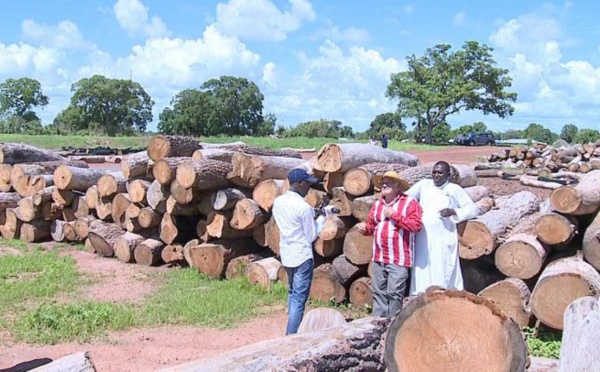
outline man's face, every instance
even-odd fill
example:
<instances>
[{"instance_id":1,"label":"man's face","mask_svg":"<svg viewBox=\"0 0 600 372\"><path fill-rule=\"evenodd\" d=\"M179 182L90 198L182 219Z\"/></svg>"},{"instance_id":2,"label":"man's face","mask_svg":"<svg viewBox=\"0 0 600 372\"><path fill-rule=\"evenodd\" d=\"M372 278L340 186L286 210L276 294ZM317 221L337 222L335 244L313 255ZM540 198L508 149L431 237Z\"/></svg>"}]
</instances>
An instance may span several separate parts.
<instances>
[{"instance_id":1,"label":"man's face","mask_svg":"<svg viewBox=\"0 0 600 372\"><path fill-rule=\"evenodd\" d=\"M298 184L298 192L302 197L306 196L310 188L310 184L308 182L304 181L299 181Z\"/></svg>"},{"instance_id":2,"label":"man's face","mask_svg":"<svg viewBox=\"0 0 600 372\"><path fill-rule=\"evenodd\" d=\"M397 181L391 180L393 179L384 178L381 183L381 191L383 196L386 197L394 197L398 195L401 190L400 189L400 185Z\"/></svg>"},{"instance_id":3,"label":"man's face","mask_svg":"<svg viewBox=\"0 0 600 372\"><path fill-rule=\"evenodd\" d=\"M439 165L435 165L432 171L432 176L434 183L436 186L440 186L444 184L447 180L449 176L449 173L447 169L442 165L437 164Z\"/></svg>"}]
</instances>

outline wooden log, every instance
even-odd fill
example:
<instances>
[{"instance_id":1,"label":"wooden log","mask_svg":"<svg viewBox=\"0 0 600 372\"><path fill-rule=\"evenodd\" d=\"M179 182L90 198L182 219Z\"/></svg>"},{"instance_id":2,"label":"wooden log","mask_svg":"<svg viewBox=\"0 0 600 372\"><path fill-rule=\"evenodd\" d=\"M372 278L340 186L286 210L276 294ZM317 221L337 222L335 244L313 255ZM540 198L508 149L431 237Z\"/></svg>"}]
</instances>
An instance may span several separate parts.
<instances>
[{"instance_id":1,"label":"wooden log","mask_svg":"<svg viewBox=\"0 0 600 372\"><path fill-rule=\"evenodd\" d=\"M478 293L485 288L501 280L505 279L505 276L499 271L490 257L484 257L474 260L470 260L460 259L460 265L463 277L464 289L469 292L474 293Z\"/></svg>"},{"instance_id":2,"label":"wooden log","mask_svg":"<svg viewBox=\"0 0 600 372\"><path fill-rule=\"evenodd\" d=\"M0 146L0 164L36 163L51 161L67 161L67 159L52 151L42 149L22 143L2 143Z\"/></svg>"},{"instance_id":3,"label":"wooden log","mask_svg":"<svg viewBox=\"0 0 600 372\"><path fill-rule=\"evenodd\" d=\"M106 257L110 257L114 256L114 248L117 238L125 233L120 227L114 224L102 221L98 221L91 224L89 228L88 238L93 246L95 251L101 256Z\"/></svg>"},{"instance_id":4,"label":"wooden log","mask_svg":"<svg viewBox=\"0 0 600 372\"><path fill-rule=\"evenodd\" d=\"M253 200L257 203L259 207L267 212L270 212L274 201L276 197L282 194L283 180L275 179L266 179L258 183L254 188L251 196Z\"/></svg>"},{"instance_id":5,"label":"wooden log","mask_svg":"<svg viewBox=\"0 0 600 372\"><path fill-rule=\"evenodd\" d=\"M60 190L68 190L81 191L85 192L88 188L96 184L102 175L106 173L102 171L61 165L55 170L53 175L55 186Z\"/></svg>"},{"instance_id":6,"label":"wooden log","mask_svg":"<svg viewBox=\"0 0 600 372\"><path fill-rule=\"evenodd\" d=\"M307 194L304 198L304 199L311 207L316 208L322 205L326 205L328 204L330 199L327 193L327 192L319 190L313 189L309 189L308 193Z\"/></svg>"},{"instance_id":7,"label":"wooden log","mask_svg":"<svg viewBox=\"0 0 600 372\"><path fill-rule=\"evenodd\" d=\"M323 186L324 190L328 193L333 193L333 189L337 187L343 187L344 179L344 173L340 172L332 172L325 174L325 175L323 179Z\"/></svg>"},{"instance_id":8,"label":"wooden log","mask_svg":"<svg viewBox=\"0 0 600 372\"><path fill-rule=\"evenodd\" d=\"M315 253L322 257L334 257L340 255L343 251L344 239L337 239L325 240L320 237L318 237L314 243L314 246L313 246Z\"/></svg>"},{"instance_id":9,"label":"wooden log","mask_svg":"<svg viewBox=\"0 0 600 372\"><path fill-rule=\"evenodd\" d=\"M48 186L53 186L53 178L50 174L60 165L66 163L58 162L50 162L52 166L44 166L37 164L17 164L13 166L11 171L10 180L13 189L23 197L31 196L36 192Z\"/></svg>"},{"instance_id":10,"label":"wooden log","mask_svg":"<svg viewBox=\"0 0 600 372\"><path fill-rule=\"evenodd\" d=\"M329 204L339 209L340 213L337 215L341 217L348 216L352 216L352 203L353 197L349 196L345 191L344 187L333 187L332 194L333 198L331 200Z\"/></svg>"},{"instance_id":11,"label":"wooden log","mask_svg":"<svg viewBox=\"0 0 600 372\"><path fill-rule=\"evenodd\" d=\"M279 256L280 242L280 235L278 227L273 217L265 224L265 231L269 248L275 255Z\"/></svg>"},{"instance_id":12,"label":"wooden log","mask_svg":"<svg viewBox=\"0 0 600 372\"><path fill-rule=\"evenodd\" d=\"M118 193L112 201L111 215L113 222L122 228L124 228L125 222L125 215L128 208L131 204L131 201L127 193Z\"/></svg>"},{"instance_id":13,"label":"wooden log","mask_svg":"<svg viewBox=\"0 0 600 372\"><path fill-rule=\"evenodd\" d=\"M54 202L58 205L63 207L67 207L71 205L74 199L80 195L70 190L61 190L55 187L53 189L52 198ZM97 191L97 188L95 185L91 188L95 188ZM87 198L86 201L87 204Z\"/></svg>"},{"instance_id":14,"label":"wooden log","mask_svg":"<svg viewBox=\"0 0 600 372\"><path fill-rule=\"evenodd\" d=\"M246 346L218 356L206 358L163 370L162 372L221 371L265 371L269 370L286 371L346 371L350 370L363 371L383 371L386 367L381 359L382 351L382 338L389 320L369 317L349 322L347 325L273 339Z\"/></svg>"},{"instance_id":15,"label":"wooden log","mask_svg":"<svg viewBox=\"0 0 600 372\"><path fill-rule=\"evenodd\" d=\"M561 346L559 372L578 371L593 371L597 369L600 364L600 351L594 345L600 331L600 302L598 298L594 297L583 297L572 302L567 308L564 315L564 328Z\"/></svg>"},{"instance_id":16,"label":"wooden log","mask_svg":"<svg viewBox=\"0 0 600 372\"><path fill-rule=\"evenodd\" d=\"M178 231L177 226L175 222L174 216L166 212L162 217L160 225L160 239L167 244L172 244L175 240L179 232Z\"/></svg>"},{"instance_id":17,"label":"wooden log","mask_svg":"<svg viewBox=\"0 0 600 372\"><path fill-rule=\"evenodd\" d=\"M159 226L162 219L162 215L149 207L144 207L139 211L138 218L138 222L142 228L153 228Z\"/></svg>"},{"instance_id":18,"label":"wooden log","mask_svg":"<svg viewBox=\"0 0 600 372\"><path fill-rule=\"evenodd\" d=\"M339 255L332 261L331 265L339 281L345 288L349 288L349 285L356 279L366 274L367 274L367 265L356 265L351 262L343 255Z\"/></svg>"},{"instance_id":19,"label":"wooden log","mask_svg":"<svg viewBox=\"0 0 600 372\"><path fill-rule=\"evenodd\" d=\"M525 282L516 278L509 278L495 283L482 290L478 295L489 300L501 309L504 313L510 317L522 328L528 326L531 320L531 312L529 306L529 302L531 293Z\"/></svg>"},{"instance_id":20,"label":"wooden log","mask_svg":"<svg viewBox=\"0 0 600 372\"><path fill-rule=\"evenodd\" d=\"M60 220L55 220L51 222L50 231L51 236L53 240L57 242L61 242L65 240L64 228L67 223L66 221Z\"/></svg>"},{"instance_id":21,"label":"wooden log","mask_svg":"<svg viewBox=\"0 0 600 372\"><path fill-rule=\"evenodd\" d=\"M29 222L41 218L42 214L41 207L33 205L33 199L31 196L20 199L15 210L17 216L20 220L24 222Z\"/></svg>"},{"instance_id":22,"label":"wooden log","mask_svg":"<svg viewBox=\"0 0 600 372\"><path fill-rule=\"evenodd\" d=\"M154 179L163 185L169 185L176 177L177 167L182 163L186 161L190 161L192 159L189 157L175 157L173 158L164 158L157 161L155 163L152 170Z\"/></svg>"},{"instance_id":23,"label":"wooden log","mask_svg":"<svg viewBox=\"0 0 600 372\"><path fill-rule=\"evenodd\" d=\"M70 221L74 221L81 217L88 216L90 213L85 196L79 196L74 199L70 206L63 208L63 219Z\"/></svg>"},{"instance_id":24,"label":"wooden log","mask_svg":"<svg viewBox=\"0 0 600 372\"><path fill-rule=\"evenodd\" d=\"M583 252L586 261L594 267L595 269L600 271L600 214L597 214L585 231L582 242Z\"/></svg>"},{"instance_id":25,"label":"wooden log","mask_svg":"<svg viewBox=\"0 0 600 372\"><path fill-rule=\"evenodd\" d=\"M208 234L207 227L207 221L203 219L201 219L197 222L196 229L196 234L198 238L201 242L207 242L215 238L213 237Z\"/></svg>"},{"instance_id":26,"label":"wooden log","mask_svg":"<svg viewBox=\"0 0 600 372\"><path fill-rule=\"evenodd\" d=\"M214 211L212 200L211 196L204 196L200 201L197 206L199 211L201 215L207 216Z\"/></svg>"},{"instance_id":27,"label":"wooden log","mask_svg":"<svg viewBox=\"0 0 600 372\"><path fill-rule=\"evenodd\" d=\"M148 156L147 151L142 151L126 156L120 164L122 173L125 178L129 180L134 179L138 177L143 177L148 178L148 176L152 174L151 170L153 162Z\"/></svg>"},{"instance_id":28,"label":"wooden log","mask_svg":"<svg viewBox=\"0 0 600 372\"><path fill-rule=\"evenodd\" d=\"M343 302L347 296L347 289L344 285L340 283L340 278L334 270L331 264L324 264L315 268L313 272L313 278L309 294L309 298L327 303L332 302L338 304Z\"/></svg>"},{"instance_id":29,"label":"wooden log","mask_svg":"<svg viewBox=\"0 0 600 372\"><path fill-rule=\"evenodd\" d=\"M333 328L346 325L347 321L342 313L336 310L328 308L315 308L317 309L312 309L305 314L303 318L297 333L301 334L310 332L319 331L324 329Z\"/></svg>"},{"instance_id":30,"label":"wooden log","mask_svg":"<svg viewBox=\"0 0 600 372\"><path fill-rule=\"evenodd\" d=\"M498 238L506 232L508 227L516 224L521 218L534 212L538 209L539 203L538 198L530 192L526 191L522 191L515 194L511 195L505 204L505 208L493 209L459 226L459 243L460 257L466 259L474 259L492 253L497 246L498 242Z\"/></svg>"},{"instance_id":31,"label":"wooden log","mask_svg":"<svg viewBox=\"0 0 600 372\"><path fill-rule=\"evenodd\" d=\"M4 224L0 225L0 232L3 238L8 240L15 239L20 237L21 227L22 222L18 219L16 214L14 208L6 208L4 211Z\"/></svg>"},{"instance_id":32,"label":"wooden log","mask_svg":"<svg viewBox=\"0 0 600 372\"><path fill-rule=\"evenodd\" d=\"M600 188L597 187L600 183L600 170L595 170L583 175L576 186L563 186L553 191L550 197L551 203L554 210L561 213L571 215L583 215L596 212L600 207Z\"/></svg>"},{"instance_id":33,"label":"wooden log","mask_svg":"<svg viewBox=\"0 0 600 372\"><path fill-rule=\"evenodd\" d=\"M273 257L269 257L263 259L252 262L247 268L246 272L246 276L249 282L255 285L257 285L266 289L269 289L273 283L277 280L277 275L278 269L282 266L280 261Z\"/></svg>"},{"instance_id":34,"label":"wooden log","mask_svg":"<svg viewBox=\"0 0 600 372\"><path fill-rule=\"evenodd\" d=\"M75 230L75 222L77 221L69 221L64 227L64 236L66 241L73 242L77 242L84 241L77 234Z\"/></svg>"},{"instance_id":35,"label":"wooden log","mask_svg":"<svg viewBox=\"0 0 600 372\"><path fill-rule=\"evenodd\" d=\"M554 190L563 186L559 183L539 180L538 177L534 176L522 175L519 179L519 181L522 185L534 187L547 189Z\"/></svg>"},{"instance_id":36,"label":"wooden log","mask_svg":"<svg viewBox=\"0 0 600 372\"><path fill-rule=\"evenodd\" d=\"M390 371L437 371L457 369L467 371L490 370L499 371L524 371L527 360L527 347L518 326L490 301L475 295L460 291L440 291L432 290L424 293L409 301L391 323L386 336L384 357Z\"/></svg>"},{"instance_id":37,"label":"wooden log","mask_svg":"<svg viewBox=\"0 0 600 372\"><path fill-rule=\"evenodd\" d=\"M231 227L238 230L250 230L266 222L267 216L260 208L254 200L247 198L237 201L235 206L233 216L230 222Z\"/></svg>"},{"instance_id":38,"label":"wooden log","mask_svg":"<svg viewBox=\"0 0 600 372\"><path fill-rule=\"evenodd\" d=\"M61 218L62 214L63 208L52 202L46 202L48 203L44 203L41 207L42 211L42 218L49 221L53 221L53 220Z\"/></svg>"},{"instance_id":39,"label":"wooden log","mask_svg":"<svg viewBox=\"0 0 600 372\"><path fill-rule=\"evenodd\" d=\"M256 261L261 260L267 258L271 256L270 252L264 250L253 253L237 257L232 259L228 264L225 273L225 278L229 280L246 276L246 270L249 265ZM278 272L282 268L281 263L278 267Z\"/></svg>"},{"instance_id":40,"label":"wooden log","mask_svg":"<svg viewBox=\"0 0 600 372\"><path fill-rule=\"evenodd\" d=\"M131 203L127 208L125 212L124 222L121 226L129 232L135 232L143 230L144 228L139 222L138 217L142 207L135 203Z\"/></svg>"},{"instance_id":41,"label":"wooden log","mask_svg":"<svg viewBox=\"0 0 600 372\"><path fill-rule=\"evenodd\" d=\"M358 309L362 309L368 306L372 306L373 302L373 296L371 284L371 280L368 276L364 276L356 279L351 285L349 291L349 299L352 306Z\"/></svg>"},{"instance_id":42,"label":"wooden log","mask_svg":"<svg viewBox=\"0 0 600 372\"><path fill-rule=\"evenodd\" d=\"M563 330L563 319L564 313L570 303L579 298L587 296L597 296L600 292L600 274L590 265L582 260L581 253L576 256L564 258L554 261L545 268L539 278L535 286L531 296L530 306L533 313L539 321L550 327Z\"/></svg>"},{"instance_id":43,"label":"wooden log","mask_svg":"<svg viewBox=\"0 0 600 372\"><path fill-rule=\"evenodd\" d=\"M202 191L192 188L185 188L180 185L176 179L170 185L170 197L174 199L177 203L182 205L189 204L196 204L204 195Z\"/></svg>"},{"instance_id":44,"label":"wooden log","mask_svg":"<svg viewBox=\"0 0 600 372\"><path fill-rule=\"evenodd\" d=\"M477 202L485 197L490 196L491 193L487 187L480 185L476 185L478 186L473 186L464 188L464 190L469 196L472 200L473 202Z\"/></svg>"},{"instance_id":45,"label":"wooden log","mask_svg":"<svg viewBox=\"0 0 600 372\"><path fill-rule=\"evenodd\" d=\"M186 188L195 188L199 190L216 190L228 187L230 183L227 179L227 175L232 169L232 164L214 160L199 160L197 161L186 161L178 165L177 169L176 178L180 185Z\"/></svg>"},{"instance_id":46,"label":"wooden log","mask_svg":"<svg viewBox=\"0 0 600 372\"><path fill-rule=\"evenodd\" d=\"M190 266L196 268L200 272L212 278L221 278L224 274L228 264L233 258L251 253L256 250L256 246L252 240L244 239L238 239L234 240L216 240L209 243L205 243L192 246L188 246L189 262Z\"/></svg>"},{"instance_id":47,"label":"wooden log","mask_svg":"<svg viewBox=\"0 0 600 372\"><path fill-rule=\"evenodd\" d=\"M192 160L204 160L209 159L230 162L237 151L231 149L223 148L204 148L195 151L192 155Z\"/></svg>"},{"instance_id":48,"label":"wooden log","mask_svg":"<svg viewBox=\"0 0 600 372\"><path fill-rule=\"evenodd\" d=\"M199 215L198 204L181 204L176 201L173 195L170 195L166 202L165 207L165 212L175 216L175 215L180 216L194 216Z\"/></svg>"},{"instance_id":49,"label":"wooden log","mask_svg":"<svg viewBox=\"0 0 600 372\"><path fill-rule=\"evenodd\" d=\"M32 197L32 202L34 206L40 206L46 203L54 201L52 196L55 189L55 187L54 186L50 186L40 190L30 197Z\"/></svg>"},{"instance_id":50,"label":"wooden log","mask_svg":"<svg viewBox=\"0 0 600 372\"><path fill-rule=\"evenodd\" d=\"M130 199L134 203L140 203L145 204L147 203L146 199L146 195L147 191L151 184L149 181L141 179L136 179L129 183L128 191Z\"/></svg>"},{"instance_id":51,"label":"wooden log","mask_svg":"<svg viewBox=\"0 0 600 372\"><path fill-rule=\"evenodd\" d=\"M0 192L8 192L12 191L11 177L12 165L8 164L0 164Z\"/></svg>"},{"instance_id":52,"label":"wooden log","mask_svg":"<svg viewBox=\"0 0 600 372\"><path fill-rule=\"evenodd\" d=\"M301 159L297 158L269 156L250 155L242 153L235 153L231 161L233 167L227 177L230 179L241 180L240 185L253 188L259 183L264 180L271 179L283 179L287 177L288 172L292 169L300 167L305 162Z\"/></svg>"},{"instance_id":53,"label":"wooden log","mask_svg":"<svg viewBox=\"0 0 600 372\"><path fill-rule=\"evenodd\" d=\"M78 236L83 239L87 239L89 232L89 228L92 222L97 220L94 216L90 215L86 216L84 216L77 218L74 225L75 231Z\"/></svg>"},{"instance_id":54,"label":"wooden log","mask_svg":"<svg viewBox=\"0 0 600 372\"><path fill-rule=\"evenodd\" d=\"M540 272L545 262L549 249L541 244L537 239L535 235L524 233L519 233L511 236L502 244L497 249L495 253L495 263L498 269L504 274L509 277L524 279L530 279Z\"/></svg>"},{"instance_id":55,"label":"wooden log","mask_svg":"<svg viewBox=\"0 0 600 372\"><path fill-rule=\"evenodd\" d=\"M33 372L57 372L66 371L89 372L96 372L96 369L92 360L89 352L85 351L86 352L79 352L68 355L52 361L52 362L30 370Z\"/></svg>"},{"instance_id":56,"label":"wooden log","mask_svg":"<svg viewBox=\"0 0 600 372\"><path fill-rule=\"evenodd\" d=\"M203 148L198 141L191 137L164 135L156 135L158 136L153 136L148 145L147 151L149 158L156 162L160 159L178 157L191 157L194 151Z\"/></svg>"},{"instance_id":57,"label":"wooden log","mask_svg":"<svg viewBox=\"0 0 600 372\"><path fill-rule=\"evenodd\" d=\"M252 230L253 234L253 236L252 234L254 240L259 246L266 247L268 246L268 243L266 233L265 224L261 224Z\"/></svg>"},{"instance_id":58,"label":"wooden log","mask_svg":"<svg viewBox=\"0 0 600 372\"><path fill-rule=\"evenodd\" d=\"M20 195L17 194L19 193L13 192L0 192L0 211L4 210L8 208L15 208L18 206L18 202L22 199Z\"/></svg>"},{"instance_id":59,"label":"wooden log","mask_svg":"<svg viewBox=\"0 0 600 372\"><path fill-rule=\"evenodd\" d=\"M51 238L51 233L50 228L51 222L42 219L38 219L33 221L21 224L20 238L25 241L30 243L34 242L38 242L46 239Z\"/></svg>"},{"instance_id":60,"label":"wooden log","mask_svg":"<svg viewBox=\"0 0 600 372\"><path fill-rule=\"evenodd\" d=\"M87 189L85 194L88 207L91 210L95 210L96 208L99 197L97 186L98 185L94 185ZM57 193L59 192L58 190Z\"/></svg>"},{"instance_id":61,"label":"wooden log","mask_svg":"<svg viewBox=\"0 0 600 372\"><path fill-rule=\"evenodd\" d=\"M167 264L176 265L183 265L185 262L185 258L183 254L183 246L180 244L172 244L165 246L161 252L161 260Z\"/></svg>"},{"instance_id":62,"label":"wooden log","mask_svg":"<svg viewBox=\"0 0 600 372\"><path fill-rule=\"evenodd\" d=\"M350 170L345 173L343 177L343 186L348 194L355 196L361 196L372 190L374 186L373 181L373 176L377 174L383 174L387 171L393 171L400 172L409 167L404 164L372 163L370 163Z\"/></svg>"},{"instance_id":63,"label":"wooden log","mask_svg":"<svg viewBox=\"0 0 600 372\"><path fill-rule=\"evenodd\" d=\"M352 216L358 220L358 221L363 222L367 221L370 211L372 207L378 199L376 195L368 195L370 196L359 197L352 200L352 207L351 205L352 212Z\"/></svg>"},{"instance_id":64,"label":"wooden log","mask_svg":"<svg viewBox=\"0 0 600 372\"><path fill-rule=\"evenodd\" d=\"M333 215L326 218L323 228L319 236L323 240L342 239L348 231L354 224L352 219L348 217L340 217Z\"/></svg>"},{"instance_id":65,"label":"wooden log","mask_svg":"<svg viewBox=\"0 0 600 372\"><path fill-rule=\"evenodd\" d=\"M115 195L119 193L123 193L127 192L126 184L126 180L123 176L114 174L103 174L99 179L97 183L98 193L99 197L110 197Z\"/></svg>"},{"instance_id":66,"label":"wooden log","mask_svg":"<svg viewBox=\"0 0 600 372\"><path fill-rule=\"evenodd\" d=\"M158 264L161 260L161 253L166 244L161 241L154 239L146 239L135 247L134 254L135 259L136 263L147 266L152 266Z\"/></svg>"},{"instance_id":67,"label":"wooden log","mask_svg":"<svg viewBox=\"0 0 600 372\"><path fill-rule=\"evenodd\" d=\"M169 196L169 190L161 184L155 179L147 190L146 196L148 204L151 208L164 214L166 201Z\"/></svg>"},{"instance_id":68,"label":"wooden log","mask_svg":"<svg viewBox=\"0 0 600 372\"><path fill-rule=\"evenodd\" d=\"M96 202L96 214L100 220L111 221L112 219L112 204L113 198L99 198Z\"/></svg>"},{"instance_id":69,"label":"wooden log","mask_svg":"<svg viewBox=\"0 0 600 372\"><path fill-rule=\"evenodd\" d=\"M240 188L226 188L212 193L211 198L212 208L216 211L225 211L233 209L238 201L242 199L251 197L253 193L246 189Z\"/></svg>"},{"instance_id":70,"label":"wooden log","mask_svg":"<svg viewBox=\"0 0 600 372\"><path fill-rule=\"evenodd\" d=\"M232 213L216 211L208 214L206 221L206 231L209 236L214 238L231 239L237 239L241 238L252 237L254 229L238 230L231 227L230 222L232 218Z\"/></svg>"},{"instance_id":71,"label":"wooden log","mask_svg":"<svg viewBox=\"0 0 600 372\"><path fill-rule=\"evenodd\" d=\"M325 172L344 172L368 163L380 162L378 163L399 163L414 166L418 165L418 157L404 152L391 150L360 143L338 144L330 144L323 145L316 155L316 161L314 167L317 170Z\"/></svg>"},{"instance_id":72,"label":"wooden log","mask_svg":"<svg viewBox=\"0 0 600 372\"><path fill-rule=\"evenodd\" d=\"M363 236L357 229L358 223L348 231L344 240L343 251L346 258L355 265L363 265L368 264L372 256L373 236Z\"/></svg>"}]
</instances>

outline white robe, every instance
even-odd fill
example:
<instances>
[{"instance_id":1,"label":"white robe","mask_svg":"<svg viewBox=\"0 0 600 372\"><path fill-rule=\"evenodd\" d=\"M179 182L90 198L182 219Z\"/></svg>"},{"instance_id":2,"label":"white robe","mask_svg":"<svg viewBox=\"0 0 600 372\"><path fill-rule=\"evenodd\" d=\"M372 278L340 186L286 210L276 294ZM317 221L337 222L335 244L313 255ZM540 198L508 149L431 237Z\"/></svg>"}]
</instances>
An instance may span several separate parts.
<instances>
[{"instance_id":1,"label":"white robe","mask_svg":"<svg viewBox=\"0 0 600 372\"><path fill-rule=\"evenodd\" d=\"M405 193L414 197L421 203L423 211L423 227L416 237L414 266L411 271L410 295L414 295L425 291L429 286L439 286L448 289L452 288L460 290L464 289L463 280L459 261L457 223L473 218L477 215L477 207L465 191L459 185L447 182L440 187L435 186L433 180L427 179L418 182ZM444 208L453 208L457 215L445 218L441 217L439 213Z\"/></svg>"}]
</instances>

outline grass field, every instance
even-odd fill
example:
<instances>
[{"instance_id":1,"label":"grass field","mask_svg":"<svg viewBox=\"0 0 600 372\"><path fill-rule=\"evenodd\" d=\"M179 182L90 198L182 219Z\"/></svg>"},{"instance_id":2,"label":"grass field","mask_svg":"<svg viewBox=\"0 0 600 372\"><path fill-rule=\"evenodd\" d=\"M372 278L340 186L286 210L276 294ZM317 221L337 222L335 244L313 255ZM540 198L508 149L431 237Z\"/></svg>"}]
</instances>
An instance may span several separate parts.
<instances>
[{"instance_id":1,"label":"grass field","mask_svg":"<svg viewBox=\"0 0 600 372\"><path fill-rule=\"evenodd\" d=\"M117 148L145 148L152 136L120 137L79 136L41 135L0 134L0 142L20 142L48 149L58 149L69 146L78 147L92 147L101 146ZM279 149L288 147L300 149L313 148L318 149L326 143L344 143L347 141L340 141L330 138L313 138L299 137L278 139L269 137L201 137L198 141L210 143L225 143L239 141L255 146ZM420 144L402 143L398 141L389 141L389 148L395 150L427 150L443 148L442 146L432 146Z\"/></svg>"}]
</instances>

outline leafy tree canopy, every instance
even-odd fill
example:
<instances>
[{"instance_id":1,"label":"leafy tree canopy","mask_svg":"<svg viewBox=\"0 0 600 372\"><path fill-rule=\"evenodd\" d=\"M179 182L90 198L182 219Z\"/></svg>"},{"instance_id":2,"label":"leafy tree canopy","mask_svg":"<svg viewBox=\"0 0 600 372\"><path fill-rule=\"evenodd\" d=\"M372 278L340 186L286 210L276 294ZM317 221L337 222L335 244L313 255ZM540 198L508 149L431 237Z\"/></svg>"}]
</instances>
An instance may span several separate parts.
<instances>
[{"instance_id":1,"label":"leafy tree canopy","mask_svg":"<svg viewBox=\"0 0 600 372\"><path fill-rule=\"evenodd\" d=\"M563 126L561 130L560 137L561 138L570 143L573 143L579 131L577 126L573 124L567 124Z\"/></svg>"},{"instance_id":2,"label":"leafy tree canopy","mask_svg":"<svg viewBox=\"0 0 600 372\"><path fill-rule=\"evenodd\" d=\"M447 143L448 141L451 137L452 131L450 125L446 123L441 123L434 128L432 132L432 142L441 144L442 143Z\"/></svg>"},{"instance_id":3,"label":"leafy tree canopy","mask_svg":"<svg viewBox=\"0 0 600 372\"><path fill-rule=\"evenodd\" d=\"M600 140L600 133L598 130L586 128L581 130L580 130L575 137L574 140L575 143L579 143L583 144L585 143L596 142L599 138Z\"/></svg>"},{"instance_id":4,"label":"leafy tree canopy","mask_svg":"<svg viewBox=\"0 0 600 372\"><path fill-rule=\"evenodd\" d=\"M541 125L536 123L530 123L526 129L524 130L524 134L525 138L534 140L546 143L551 143L558 139L558 135L552 132L548 129Z\"/></svg>"},{"instance_id":5,"label":"leafy tree canopy","mask_svg":"<svg viewBox=\"0 0 600 372\"><path fill-rule=\"evenodd\" d=\"M385 133L389 138L397 140L403 139L406 135L406 127L402 121L400 116L396 113L387 112L389 113L385 113L377 115L370 124L368 132L369 136L379 138Z\"/></svg>"},{"instance_id":6,"label":"leafy tree canopy","mask_svg":"<svg viewBox=\"0 0 600 372\"><path fill-rule=\"evenodd\" d=\"M40 83L34 79L24 77L17 79L8 79L0 84L0 115L7 117L18 117L26 122L31 121L39 121L38 117L32 110L36 107L45 107L49 102L48 97L43 94Z\"/></svg>"},{"instance_id":7,"label":"leafy tree canopy","mask_svg":"<svg viewBox=\"0 0 600 372\"><path fill-rule=\"evenodd\" d=\"M319 120L301 123L296 126L289 129L284 136L289 137L322 137L337 138L341 137L342 129L347 135L348 128L352 131L350 127L342 127L342 121L321 119Z\"/></svg>"}]
</instances>

